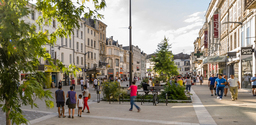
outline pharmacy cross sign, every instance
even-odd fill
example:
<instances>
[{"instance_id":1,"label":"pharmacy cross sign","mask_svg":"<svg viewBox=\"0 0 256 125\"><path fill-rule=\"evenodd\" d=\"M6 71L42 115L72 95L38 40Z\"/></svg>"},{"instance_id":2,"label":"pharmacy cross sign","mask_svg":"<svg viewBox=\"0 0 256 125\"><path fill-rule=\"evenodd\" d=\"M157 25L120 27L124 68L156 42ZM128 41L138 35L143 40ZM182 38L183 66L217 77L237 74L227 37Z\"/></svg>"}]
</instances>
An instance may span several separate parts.
<instances>
[{"instance_id":1,"label":"pharmacy cross sign","mask_svg":"<svg viewBox=\"0 0 256 125\"><path fill-rule=\"evenodd\" d=\"M196 58L200 58L201 54L202 55L204 54L199 52L201 51L196 51L198 52L193 55L198 57Z\"/></svg>"}]
</instances>

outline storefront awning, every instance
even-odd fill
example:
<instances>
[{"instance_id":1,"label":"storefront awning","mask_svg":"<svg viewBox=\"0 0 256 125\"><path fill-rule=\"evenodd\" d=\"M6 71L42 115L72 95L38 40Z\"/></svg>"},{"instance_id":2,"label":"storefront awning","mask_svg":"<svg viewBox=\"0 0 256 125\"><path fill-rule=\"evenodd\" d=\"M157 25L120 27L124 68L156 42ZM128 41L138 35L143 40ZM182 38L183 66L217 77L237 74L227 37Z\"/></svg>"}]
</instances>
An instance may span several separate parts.
<instances>
[{"instance_id":1,"label":"storefront awning","mask_svg":"<svg viewBox=\"0 0 256 125\"><path fill-rule=\"evenodd\" d=\"M203 59L203 64L210 64L222 62L226 62L226 56L209 56L211 57L207 57Z\"/></svg>"}]
</instances>

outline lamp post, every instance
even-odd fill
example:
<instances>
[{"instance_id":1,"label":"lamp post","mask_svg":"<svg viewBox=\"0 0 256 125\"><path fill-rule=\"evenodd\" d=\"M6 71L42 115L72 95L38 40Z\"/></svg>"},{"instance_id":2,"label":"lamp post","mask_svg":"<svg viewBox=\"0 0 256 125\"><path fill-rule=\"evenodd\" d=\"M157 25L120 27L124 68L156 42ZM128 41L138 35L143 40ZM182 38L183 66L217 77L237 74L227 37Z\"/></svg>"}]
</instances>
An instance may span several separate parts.
<instances>
[{"instance_id":1,"label":"lamp post","mask_svg":"<svg viewBox=\"0 0 256 125\"><path fill-rule=\"evenodd\" d=\"M129 40L130 38L129 46L130 50L129 55L129 85L131 86L133 76L132 78L132 28L131 24L132 26L131 21L131 0L130 0L129 9L130 7L129 14Z\"/></svg>"},{"instance_id":2,"label":"lamp post","mask_svg":"<svg viewBox=\"0 0 256 125\"><path fill-rule=\"evenodd\" d=\"M83 76L83 80L85 81L86 76L84 76L88 74L85 74L86 68L86 55L92 52L89 51L85 53L84 54L84 63Z\"/></svg>"}]
</instances>

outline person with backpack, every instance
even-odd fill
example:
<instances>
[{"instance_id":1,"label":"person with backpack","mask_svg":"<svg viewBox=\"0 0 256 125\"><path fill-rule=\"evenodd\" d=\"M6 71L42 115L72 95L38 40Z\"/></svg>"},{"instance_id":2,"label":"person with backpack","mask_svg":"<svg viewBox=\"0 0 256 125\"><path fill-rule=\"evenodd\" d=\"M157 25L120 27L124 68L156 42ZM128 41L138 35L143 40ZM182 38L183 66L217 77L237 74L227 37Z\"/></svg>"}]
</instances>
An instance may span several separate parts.
<instances>
[{"instance_id":1,"label":"person with backpack","mask_svg":"<svg viewBox=\"0 0 256 125\"><path fill-rule=\"evenodd\" d=\"M89 92L89 88L88 90L87 85L84 85L83 97L84 101L84 106L82 111L83 113L86 106L87 110L87 113L91 113L90 112L88 104L89 94L90 96Z\"/></svg>"},{"instance_id":2,"label":"person with backpack","mask_svg":"<svg viewBox=\"0 0 256 125\"><path fill-rule=\"evenodd\" d=\"M55 91L55 97L58 109L58 112L59 116L57 117L61 118L62 113L63 115L63 118L67 117L64 115L65 111L64 109L65 95L64 91L62 90L62 86L60 86L59 85L58 90ZM62 108L62 112L60 110L61 106Z\"/></svg>"}]
</instances>

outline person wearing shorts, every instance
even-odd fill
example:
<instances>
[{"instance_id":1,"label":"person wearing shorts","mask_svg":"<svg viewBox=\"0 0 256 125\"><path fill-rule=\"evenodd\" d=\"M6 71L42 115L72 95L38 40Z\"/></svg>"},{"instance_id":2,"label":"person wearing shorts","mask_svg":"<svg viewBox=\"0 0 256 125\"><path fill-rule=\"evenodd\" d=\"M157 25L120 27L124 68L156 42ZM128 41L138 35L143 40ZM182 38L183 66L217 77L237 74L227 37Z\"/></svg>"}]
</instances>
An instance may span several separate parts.
<instances>
[{"instance_id":1,"label":"person wearing shorts","mask_svg":"<svg viewBox=\"0 0 256 125\"><path fill-rule=\"evenodd\" d=\"M75 91L73 91L73 86L70 86L70 92L69 90L66 97L70 99L70 102L68 106L69 110L69 114L68 118L71 118L70 113L71 115L71 108L72 110L72 118L74 118L74 116L76 105L77 95Z\"/></svg>"},{"instance_id":2,"label":"person wearing shorts","mask_svg":"<svg viewBox=\"0 0 256 125\"><path fill-rule=\"evenodd\" d=\"M215 81L217 78L216 76L215 78L213 73L210 78L209 77L208 86L211 92L211 96L213 96L213 89L216 97L216 88L214 87Z\"/></svg>"},{"instance_id":3,"label":"person wearing shorts","mask_svg":"<svg viewBox=\"0 0 256 125\"><path fill-rule=\"evenodd\" d=\"M251 77L251 78L252 92L253 96L256 96L256 73L254 77Z\"/></svg>"},{"instance_id":4,"label":"person wearing shorts","mask_svg":"<svg viewBox=\"0 0 256 125\"><path fill-rule=\"evenodd\" d=\"M62 86L60 86L59 85L58 90L55 91L55 97L58 109L59 119L63 113L63 118L65 118L64 111L65 113L64 106L65 98L65 94L63 90L62 91ZM62 112L60 112L60 108L62 107Z\"/></svg>"}]
</instances>

